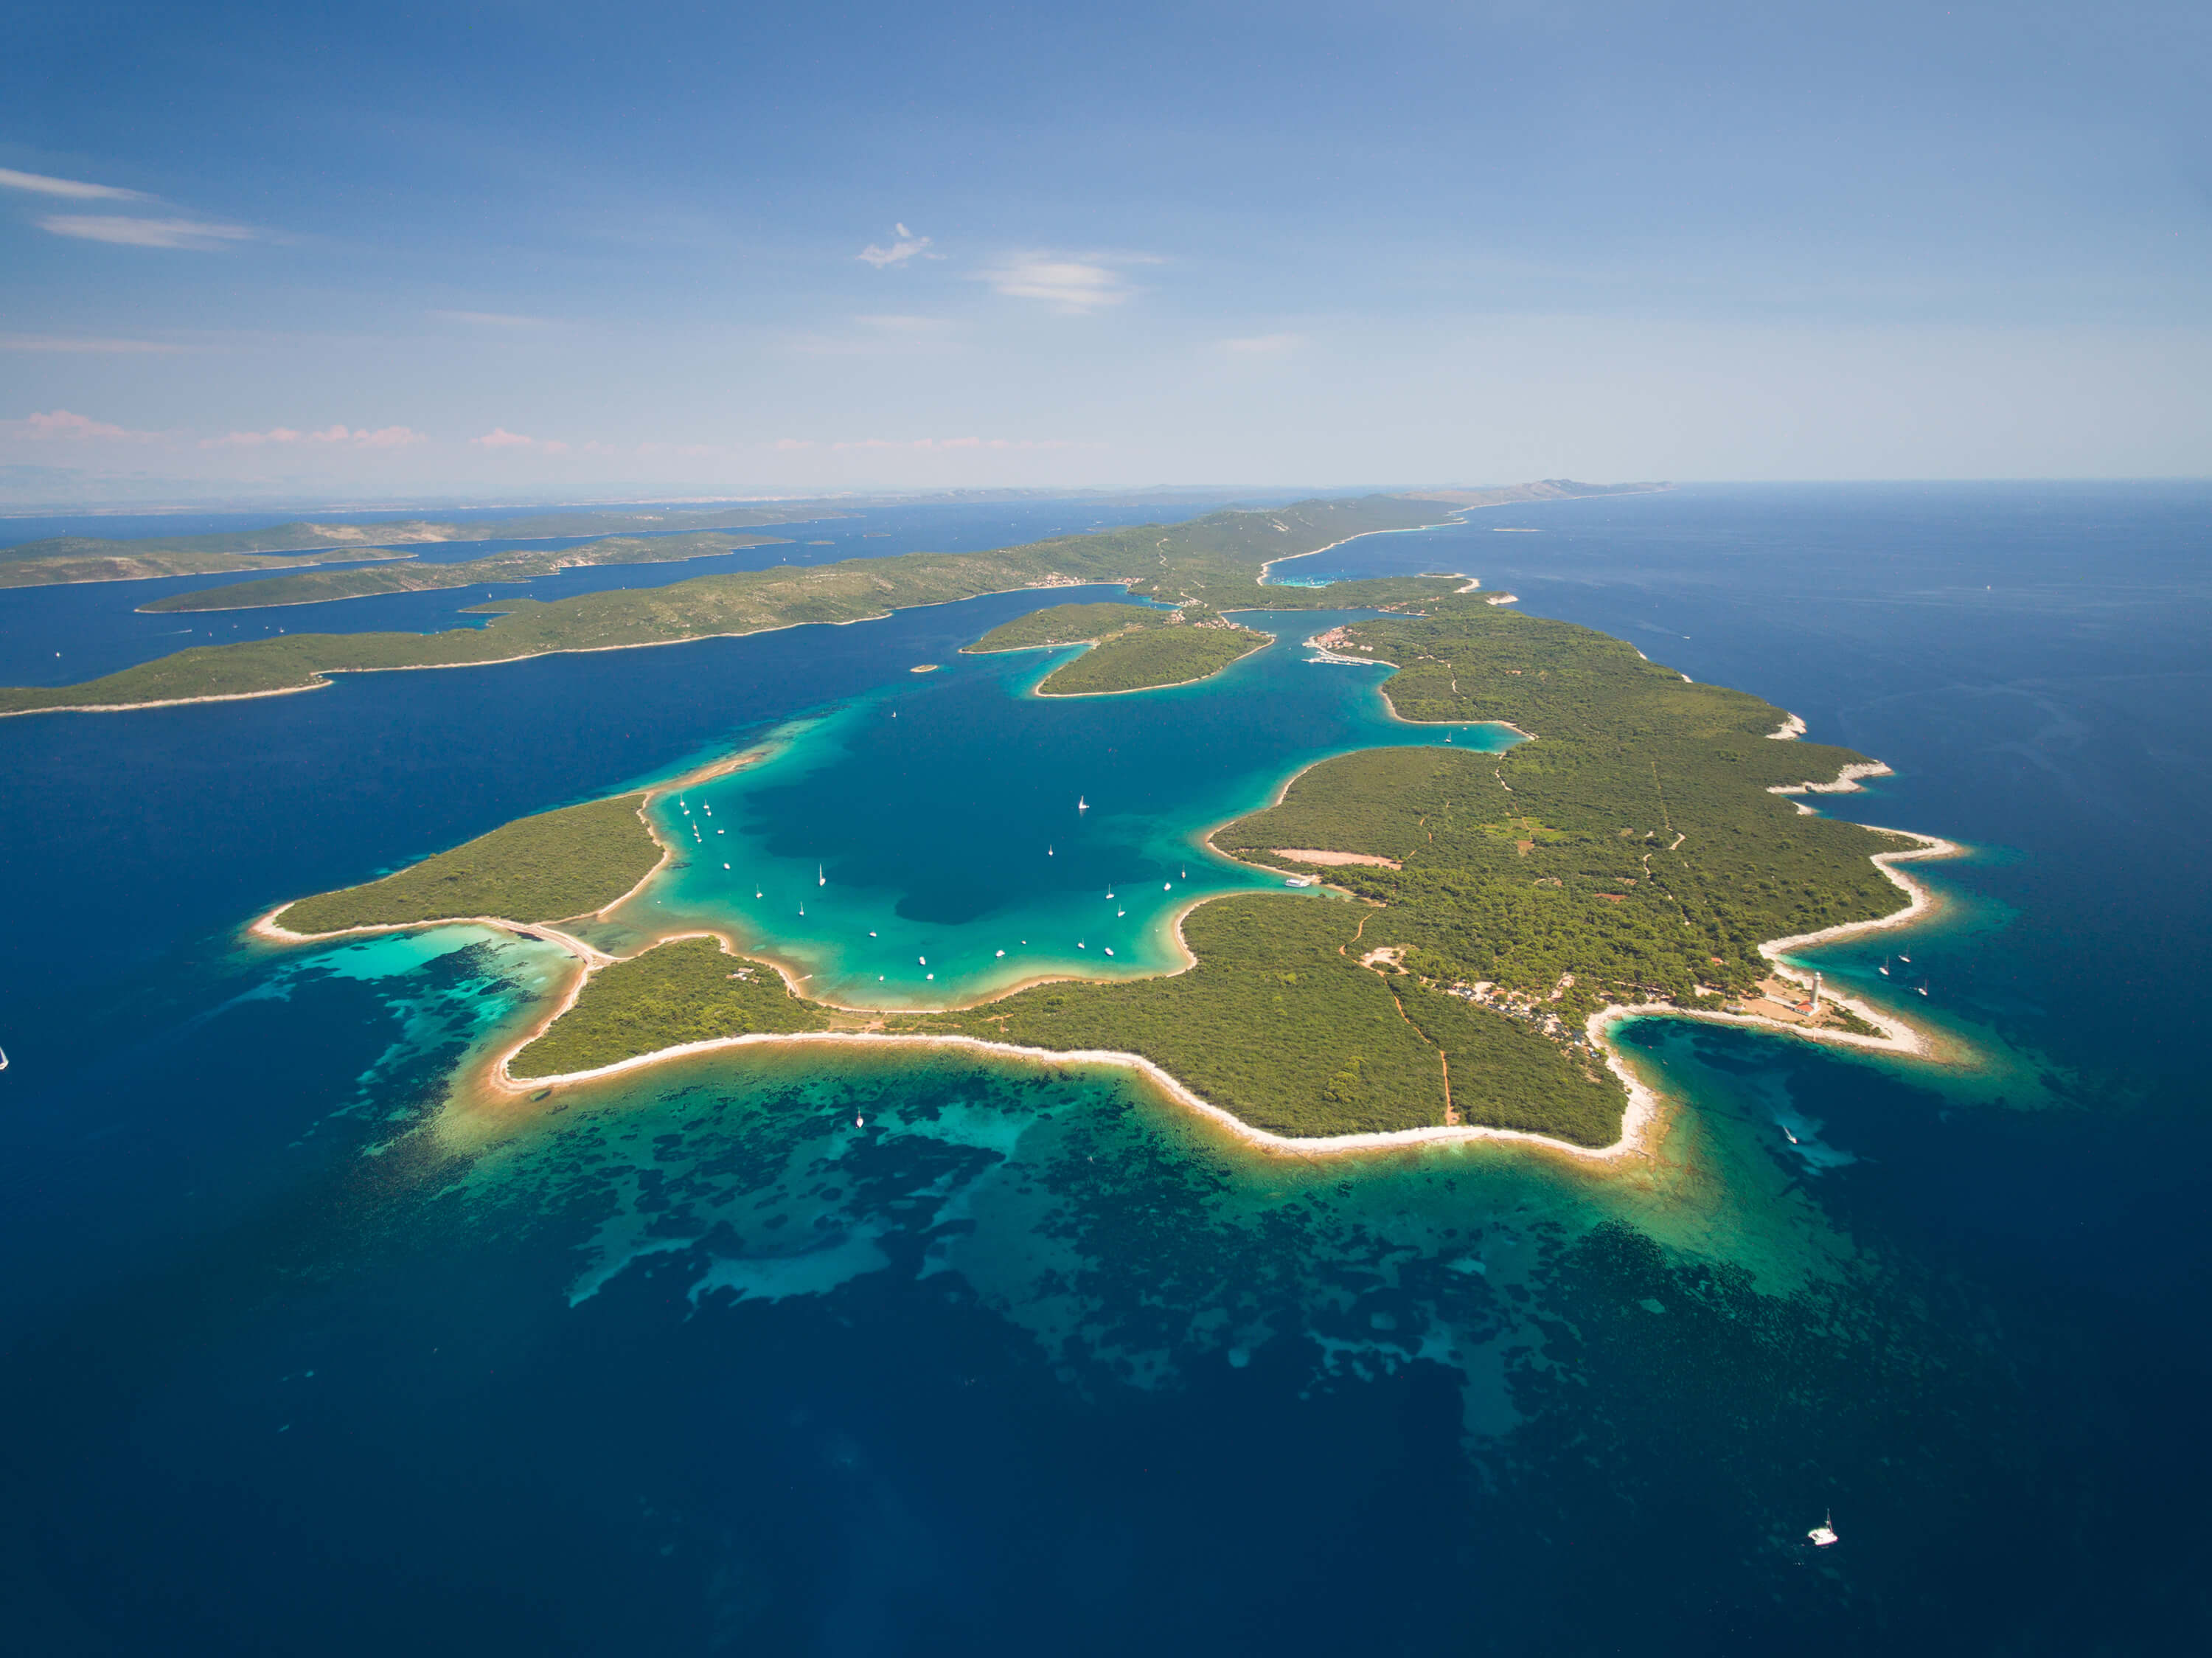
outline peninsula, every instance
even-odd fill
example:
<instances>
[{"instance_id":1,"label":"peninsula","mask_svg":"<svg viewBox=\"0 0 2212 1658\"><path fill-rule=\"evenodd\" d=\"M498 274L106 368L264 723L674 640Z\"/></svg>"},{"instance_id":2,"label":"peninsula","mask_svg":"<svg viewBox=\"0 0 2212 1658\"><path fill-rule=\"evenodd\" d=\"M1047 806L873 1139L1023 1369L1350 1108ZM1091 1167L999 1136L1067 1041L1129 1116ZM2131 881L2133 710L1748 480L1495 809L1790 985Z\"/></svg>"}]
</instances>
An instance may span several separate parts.
<instances>
[{"instance_id":1,"label":"peninsula","mask_svg":"<svg viewBox=\"0 0 2212 1658\"><path fill-rule=\"evenodd\" d=\"M1328 1149L1350 1137L1517 1135L1591 1155L1632 1149L1631 1081L1607 1032L1627 1011L1735 1018L1828 1039L1909 1047L1909 1032L1871 1009L1814 1003L1776 972L1777 946L1917 914L1919 899L1891 865L1948 850L1942 843L1807 814L1789 795L1880 768L1851 751L1796 741L1784 711L1743 692L1692 684L1616 638L1450 592L1434 592L1407 612L1351 625L1310 672L1389 671L1384 693L1408 721L1507 723L1525 739L1499 753L1436 747L1364 750L1323 761L1287 783L1276 802L1218 827L1208 839L1222 853L1322 890L1242 893L1198 903L1177 920L1187 966L1158 978L1036 983L978 1005L900 1013L806 1000L769 959L773 939L596 933L606 950L565 933L650 887L661 848L635 795L530 818L385 881L289 905L257 925L273 938L477 917L567 942L580 966L562 1003L495 1063L497 1087L556 1086L673 1051L743 1040L956 1041L1044 1055L1119 1057L1152 1068L1183 1096L1270 1143ZM1046 611L976 642L1109 636L1126 618Z\"/></svg>"}]
</instances>

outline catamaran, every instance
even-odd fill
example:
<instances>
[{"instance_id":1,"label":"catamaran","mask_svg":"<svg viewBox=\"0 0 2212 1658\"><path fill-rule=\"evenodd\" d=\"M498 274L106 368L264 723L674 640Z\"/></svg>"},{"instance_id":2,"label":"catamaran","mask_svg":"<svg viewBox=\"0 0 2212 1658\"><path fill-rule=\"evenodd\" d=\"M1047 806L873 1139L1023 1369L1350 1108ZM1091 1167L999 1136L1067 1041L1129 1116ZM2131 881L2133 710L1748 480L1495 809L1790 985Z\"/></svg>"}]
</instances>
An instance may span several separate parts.
<instances>
[{"instance_id":1,"label":"catamaran","mask_svg":"<svg viewBox=\"0 0 2212 1658\"><path fill-rule=\"evenodd\" d=\"M1832 1527L1832 1515L1831 1510L1827 1515L1821 1524L1808 1532L1808 1537L1815 1547L1824 1548L1833 1545L1839 1540L1838 1534Z\"/></svg>"}]
</instances>

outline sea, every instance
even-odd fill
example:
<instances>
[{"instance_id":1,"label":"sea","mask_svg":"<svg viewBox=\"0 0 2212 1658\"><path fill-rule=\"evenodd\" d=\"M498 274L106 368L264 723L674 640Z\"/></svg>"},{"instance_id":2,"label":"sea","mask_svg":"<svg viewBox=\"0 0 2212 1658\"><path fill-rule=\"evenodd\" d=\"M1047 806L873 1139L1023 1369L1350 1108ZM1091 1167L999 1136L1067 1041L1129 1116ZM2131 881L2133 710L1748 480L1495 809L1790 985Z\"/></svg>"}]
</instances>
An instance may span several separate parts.
<instances>
[{"instance_id":1,"label":"sea","mask_svg":"<svg viewBox=\"0 0 2212 1658\"><path fill-rule=\"evenodd\" d=\"M1620 1028L1629 1060L1666 1100L1652 1155L1610 1164L1488 1142L1322 1159L1251 1149L1126 1071L949 1051L747 1046L515 1099L475 1080L568 980L554 946L465 926L280 950L242 930L286 899L374 877L523 814L759 757L657 808L690 856L645 898L883 1005L939 1005L1046 970L1109 976L1169 966L1176 909L1266 879L1206 854L1202 835L1327 755L1392 742L1500 744L1496 731L1394 721L1376 667L1314 661L1304 638L1345 613L1250 613L1275 643L1202 686L1069 703L1033 694L1061 652L963 657L958 647L1027 609L1114 589L1000 595L854 625L446 672L347 676L314 693L126 713L0 719L0 868L11 926L0 980L0 1650L44 1655L1284 1653L2161 1655L2211 1645L2212 1121L2197 1003L2212 972L2212 484L1722 485L1480 509L1445 528L1359 539L1275 570L1287 582L1445 570L1619 637L1694 679L1748 689L1893 769L1820 810L1954 840L1963 856L1917 869L1940 903L1921 923L1804 951L1831 983L1933 1027L1940 1059L1837 1052L1787 1036L1651 1018ZM481 599L680 578L719 561L228 616L138 616L179 581L0 591L5 682L67 682L178 649L167 629L446 627ZM1000 545L1154 513L1034 502L866 507L752 563ZM25 532L114 533L102 516Z\"/></svg>"}]
</instances>

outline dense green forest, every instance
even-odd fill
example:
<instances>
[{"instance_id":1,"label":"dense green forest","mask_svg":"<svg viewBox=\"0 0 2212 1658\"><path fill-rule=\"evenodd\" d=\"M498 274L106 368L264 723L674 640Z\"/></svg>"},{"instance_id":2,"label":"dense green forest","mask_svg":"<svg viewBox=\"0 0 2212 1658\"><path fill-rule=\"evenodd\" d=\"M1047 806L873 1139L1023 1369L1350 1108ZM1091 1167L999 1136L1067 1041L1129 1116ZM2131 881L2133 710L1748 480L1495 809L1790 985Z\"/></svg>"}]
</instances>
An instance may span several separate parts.
<instances>
[{"instance_id":1,"label":"dense green forest","mask_svg":"<svg viewBox=\"0 0 2212 1658\"><path fill-rule=\"evenodd\" d=\"M139 607L148 613L219 611L323 602L389 593L438 590L488 583L524 582L567 569L596 565L672 563L720 555L746 546L785 544L787 539L721 532L670 535L612 537L561 549L517 549L463 563L431 563L412 560L345 570L321 570L170 595Z\"/></svg>"},{"instance_id":2,"label":"dense green forest","mask_svg":"<svg viewBox=\"0 0 2212 1658\"><path fill-rule=\"evenodd\" d=\"M1204 680L1269 643L1271 636L1226 624L1210 625L1188 625L1168 627L1151 626L1117 632L1056 668L1036 686L1037 694L1049 696L1107 694L1165 686Z\"/></svg>"},{"instance_id":3,"label":"dense green forest","mask_svg":"<svg viewBox=\"0 0 2212 1658\"><path fill-rule=\"evenodd\" d=\"M1863 757L1841 748L1768 740L1783 711L1742 692L1689 683L1616 639L1568 624L1455 598L1430 605L1426 616L1360 623L1350 638L1400 668L1384 688L1399 713L1413 721L1506 721L1535 737L1496 756L1438 749L1371 751L1326 762L1297 780L1280 805L1224 826L1213 843L1260 863L1298 869L1266 848L1324 849L1389 856L1403 868L1335 868L1330 881L1389 907L1367 930L1370 940L1405 948L1408 966L1439 984L1489 983L1535 1018L1574 1028L1599 1004L1658 997L1699 1006L1750 991L1769 970L1755 948L1761 941L1890 913L1903 901L1869 857L1910 844L1900 837L1799 812L1770 788L1828 776Z\"/></svg>"},{"instance_id":4,"label":"dense green forest","mask_svg":"<svg viewBox=\"0 0 2212 1658\"><path fill-rule=\"evenodd\" d=\"M1287 1135L1309 1136L1437 1125L1444 1123L1443 1069L1436 1051L1400 1014L1384 979L1346 952L1366 911L1322 895L1245 894L1201 905L1186 917L1183 932L1199 966L1174 976L1108 984L1071 982L1042 984L971 1010L894 1017L890 1029L964 1034L1047 1049L1126 1051L1152 1059L1206 1100L1257 1127Z\"/></svg>"},{"instance_id":5,"label":"dense green forest","mask_svg":"<svg viewBox=\"0 0 2212 1658\"><path fill-rule=\"evenodd\" d=\"M755 1033L787 1033L826 1028L830 1019L819 1007L794 997L774 967L732 955L714 937L690 937L664 943L595 972L587 981L574 1006L509 1062L510 1075L523 1079L571 1074L691 1042Z\"/></svg>"},{"instance_id":6,"label":"dense green forest","mask_svg":"<svg viewBox=\"0 0 2212 1658\"><path fill-rule=\"evenodd\" d=\"M382 880L299 900L276 914L275 923L295 933L318 934L360 926L404 924L453 917L485 916L524 922L559 920L601 909L636 885L658 863L662 850L638 814L645 795L633 793L523 818Z\"/></svg>"},{"instance_id":7,"label":"dense green forest","mask_svg":"<svg viewBox=\"0 0 2212 1658\"><path fill-rule=\"evenodd\" d=\"M1052 1050L1131 1051L1152 1059L1202 1097L1255 1126L1286 1136L1309 1137L1444 1125L1448 1057L1451 1095L1460 1122L1534 1130L1583 1143L1602 1146L1619 1137L1622 1088L1594 1054L1548 1041L1516 1020L1426 988L1412 977L1362 966L1359 956L1371 947L1376 913L1366 905L1287 894L1244 894L1202 904L1187 916L1182 930L1197 965L1179 975L1134 981L1046 984L974 1009L892 1019L892 1029L956 1033Z\"/></svg>"},{"instance_id":8,"label":"dense green forest","mask_svg":"<svg viewBox=\"0 0 2212 1658\"><path fill-rule=\"evenodd\" d=\"M1177 613L1144 606L1115 602L1058 605L1035 611L1000 625L962 649L968 654L988 654L1099 641L1123 629L1163 625Z\"/></svg>"},{"instance_id":9,"label":"dense green forest","mask_svg":"<svg viewBox=\"0 0 2212 1658\"><path fill-rule=\"evenodd\" d=\"M1328 546L1352 535L1430 522L1441 509L1435 504L1382 496L1310 503L1266 512L1222 512L1175 526L1151 525L1048 540L992 552L957 555L923 554L706 576L664 586L590 594L550 602L516 597L474 607L495 617L488 625L434 633L291 634L229 644L198 647L76 686L0 688L0 714L74 707L112 708L200 697L250 695L314 686L331 673L491 663L550 652L660 643L813 623L853 622L907 608L1040 586L1125 582L1135 594L1173 601L1302 609L1375 607L1435 595L1455 584L1440 577L1395 578L1314 588L1258 587L1258 573L1267 560Z\"/></svg>"}]
</instances>

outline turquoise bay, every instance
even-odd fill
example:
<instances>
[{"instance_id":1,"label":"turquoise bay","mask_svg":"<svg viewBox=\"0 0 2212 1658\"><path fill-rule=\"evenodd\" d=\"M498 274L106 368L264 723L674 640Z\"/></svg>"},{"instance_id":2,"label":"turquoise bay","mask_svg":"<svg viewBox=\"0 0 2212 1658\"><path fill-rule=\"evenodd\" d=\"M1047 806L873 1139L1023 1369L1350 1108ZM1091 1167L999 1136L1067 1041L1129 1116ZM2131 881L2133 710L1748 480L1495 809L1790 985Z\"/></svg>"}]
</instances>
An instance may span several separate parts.
<instances>
[{"instance_id":1,"label":"turquoise bay","mask_svg":"<svg viewBox=\"0 0 2212 1658\"><path fill-rule=\"evenodd\" d=\"M614 917L627 933L715 930L784 965L810 996L848 1006L905 1009L970 1002L1040 976L1136 977L1182 966L1173 919L1194 899L1283 883L1206 850L1203 837L1224 821L1267 803L1291 776L1320 759L1362 748L1449 744L1492 753L1517 740L1499 726L1411 726L1391 713L1376 669L1317 661L1303 640L1365 612L1244 612L1238 619L1277 637L1221 674L1197 684L1104 697L1039 698L1033 687L1069 650L949 656L933 669L780 728L761 764L655 800L656 825L678 856Z\"/></svg>"}]
</instances>

